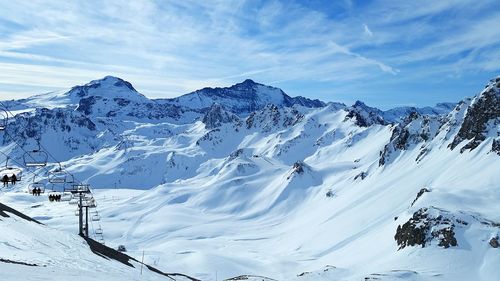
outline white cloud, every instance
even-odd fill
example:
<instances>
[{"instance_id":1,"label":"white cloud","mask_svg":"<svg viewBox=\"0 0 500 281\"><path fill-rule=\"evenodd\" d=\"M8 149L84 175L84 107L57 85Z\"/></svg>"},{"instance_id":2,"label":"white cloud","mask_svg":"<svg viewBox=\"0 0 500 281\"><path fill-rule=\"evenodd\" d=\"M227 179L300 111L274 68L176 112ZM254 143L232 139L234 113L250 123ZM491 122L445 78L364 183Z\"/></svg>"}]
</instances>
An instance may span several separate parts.
<instances>
[{"instance_id":1,"label":"white cloud","mask_svg":"<svg viewBox=\"0 0 500 281\"><path fill-rule=\"evenodd\" d=\"M372 37L373 35L372 31L371 31L367 25L368 24L363 24L364 32L367 36Z\"/></svg>"},{"instance_id":2,"label":"white cloud","mask_svg":"<svg viewBox=\"0 0 500 281\"><path fill-rule=\"evenodd\" d=\"M0 83L18 84L24 90L28 87L67 87L109 74L118 75L130 80L138 89L151 96L179 95L202 86L229 84L251 77L265 83L289 81L304 81L311 84L328 81L348 81L362 78L366 80L405 75L409 79L425 76L429 73L448 73L460 68L466 71L497 70L498 52L494 51L500 43L499 22L500 14L491 8L493 1L478 2L469 0L412 2L380 0L363 5L345 0L344 7L350 16L340 17L290 1L196 1L192 0L180 1L59 1L7 1L0 6L0 18L14 27L0 35ZM434 17L450 10L460 20L437 22ZM442 59L468 50L475 50L465 57L452 61ZM431 60L425 72L413 65Z\"/></svg>"}]
</instances>

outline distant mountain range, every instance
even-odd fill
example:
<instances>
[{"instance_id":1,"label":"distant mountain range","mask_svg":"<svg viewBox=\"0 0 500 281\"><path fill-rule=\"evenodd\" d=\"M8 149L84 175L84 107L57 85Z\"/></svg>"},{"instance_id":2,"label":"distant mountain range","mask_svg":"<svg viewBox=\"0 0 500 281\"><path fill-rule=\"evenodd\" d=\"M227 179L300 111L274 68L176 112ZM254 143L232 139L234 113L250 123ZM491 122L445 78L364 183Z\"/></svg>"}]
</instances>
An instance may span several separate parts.
<instances>
[{"instance_id":1,"label":"distant mountain range","mask_svg":"<svg viewBox=\"0 0 500 281\"><path fill-rule=\"evenodd\" d=\"M172 99L149 99L136 91L130 83L118 78L109 76L66 91L54 92L4 103L15 116L9 119L5 132L0 135L0 150L19 163L24 152L37 148L37 140L72 174L96 188L121 187L148 190L119 203L106 205L102 213L103 221L114 228L106 237L111 244L126 244L132 248L158 252L164 265L204 280L216 267L221 275L229 277L250 273L285 280L300 280L384 278L388 280L430 280L435 275L448 280L496 280L500 259L494 244L498 239L500 220L499 193L500 135L500 77L492 79L481 92L456 104L444 103L425 108L401 107L384 111L358 101L351 105L289 96L279 89L247 80L227 88L206 88ZM48 226L63 227L65 220L47 215L39 219ZM46 183L46 171L40 168L36 172L40 181ZM27 207L23 211L30 215L40 209ZM48 170L56 168L59 164L49 161ZM17 186L13 192L26 188L26 182Z\"/></svg>"}]
</instances>

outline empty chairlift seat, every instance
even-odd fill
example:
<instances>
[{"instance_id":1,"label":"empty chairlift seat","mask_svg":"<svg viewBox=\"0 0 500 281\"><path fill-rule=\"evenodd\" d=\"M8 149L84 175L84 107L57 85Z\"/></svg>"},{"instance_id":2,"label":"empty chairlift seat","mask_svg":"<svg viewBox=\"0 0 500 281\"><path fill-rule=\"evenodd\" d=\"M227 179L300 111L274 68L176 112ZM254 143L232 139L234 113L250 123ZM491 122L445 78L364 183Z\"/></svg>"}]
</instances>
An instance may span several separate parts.
<instances>
[{"instance_id":1,"label":"empty chairlift seat","mask_svg":"<svg viewBox=\"0 0 500 281\"><path fill-rule=\"evenodd\" d=\"M100 221L101 218L99 214L97 213L95 214L93 214L91 218L93 222L94 221Z\"/></svg>"},{"instance_id":2,"label":"empty chairlift seat","mask_svg":"<svg viewBox=\"0 0 500 281\"><path fill-rule=\"evenodd\" d=\"M57 184L74 183L74 179L73 176L66 171L60 167L53 170L48 173L49 182Z\"/></svg>"},{"instance_id":3,"label":"empty chairlift seat","mask_svg":"<svg viewBox=\"0 0 500 281\"><path fill-rule=\"evenodd\" d=\"M74 184L66 188L65 186L65 191L67 191L73 193L90 193L90 185L86 184Z\"/></svg>"},{"instance_id":4,"label":"empty chairlift seat","mask_svg":"<svg viewBox=\"0 0 500 281\"><path fill-rule=\"evenodd\" d=\"M33 151L28 151L23 154L23 158L25 166L28 167L45 167L47 164L48 158L48 154L45 152L41 150L31 150Z\"/></svg>"},{"instance_id":5,"label":"empty chairlift seat","mask_svg":"<svg viewBox=\"0 0 500 281\"><path fill-rule=\"evenodd\" d=\"M103 229L100 227L99 227L95 229L95 234L98 235L103 235Z\"/></svg>"},{"instance_id":6,"label":"empty chairlift seat","mask_svg":"<svg viewBox=\"0 0 500 281\"><path fill-rule=\"evenodd\" d=\"M70 200L74 197L73 196L72 194L67 192L63 192L61 196L61 197L60 201L64 201L67 202L72 201Z\"/></svg>"}]
</instances>

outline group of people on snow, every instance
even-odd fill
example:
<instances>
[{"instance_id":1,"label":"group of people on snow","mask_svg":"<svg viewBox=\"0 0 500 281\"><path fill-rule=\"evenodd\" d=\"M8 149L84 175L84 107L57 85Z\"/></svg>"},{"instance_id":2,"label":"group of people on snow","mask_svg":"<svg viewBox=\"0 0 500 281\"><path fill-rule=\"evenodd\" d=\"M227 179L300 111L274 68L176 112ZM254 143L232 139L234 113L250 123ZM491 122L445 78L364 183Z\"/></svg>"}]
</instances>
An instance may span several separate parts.
<instances>
[{"instance_id":1,"label":"group of people on snow","mask_svg":"<svg viewBox=\"0 0 500 281\"><path fill-rule=\"evenodd\" d=\"M8 186L8 183L11 182L13 186L14 184L15 186L15 184L18 180L16 175L14 173L10 178L8 175L4 175L1 180L3 182L3 186L5 187Z\"/></svg>"}]
</instances>

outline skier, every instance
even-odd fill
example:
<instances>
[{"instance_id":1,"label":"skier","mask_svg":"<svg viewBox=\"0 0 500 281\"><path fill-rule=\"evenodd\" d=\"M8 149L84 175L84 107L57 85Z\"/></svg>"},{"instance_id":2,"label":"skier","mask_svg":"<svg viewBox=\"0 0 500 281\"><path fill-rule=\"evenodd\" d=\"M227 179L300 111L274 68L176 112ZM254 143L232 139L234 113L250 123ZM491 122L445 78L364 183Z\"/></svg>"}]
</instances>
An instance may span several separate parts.
<instances>
[{"instance_id":1,"label":"skier","mask_svg":"<svg viewBox=\"0 0 500 281\"><path fill-rule=\"evenodd\" d=\"M5 174L2 178L3 186L5 187L7 186L9 181L9 177L6 175Z\"/></svg>"},{"instance_id":2,"label":"skier","mask_svg":"<svg viewBox=\"0 0 500 281\"><path fill-rule=\"evenodd\" d=\"M17 180L17 176L14 174L13 174L10 180L11 180L13 186L14 184L15 186L15 184Z\"/></svg>"}]
</instances>

